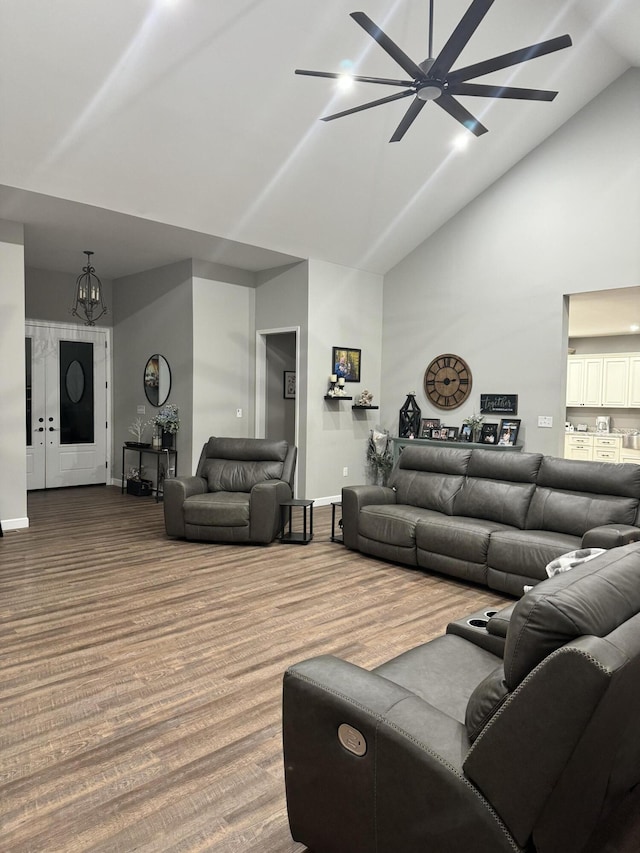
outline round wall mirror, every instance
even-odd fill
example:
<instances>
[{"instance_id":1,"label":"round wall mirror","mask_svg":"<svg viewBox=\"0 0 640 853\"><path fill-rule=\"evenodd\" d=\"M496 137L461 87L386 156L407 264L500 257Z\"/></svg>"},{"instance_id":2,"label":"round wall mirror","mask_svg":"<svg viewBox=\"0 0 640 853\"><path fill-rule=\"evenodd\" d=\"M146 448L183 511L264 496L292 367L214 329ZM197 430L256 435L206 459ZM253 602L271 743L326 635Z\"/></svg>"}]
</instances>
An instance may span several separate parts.
<instances>
[{"instance_id":1,"label":"round wall mirror","mask_svg":"<svg viewBox=\"0 0 640 853\"><path fill-rule=\"evenodd\" d=\"M150 404L157 407L163 406L168 398L171 387L171 373L169 365L164 356L157 354L153 354L148 360L145 366L144 377L144 386L145 394Z\"/></svg>"}]
</instances>

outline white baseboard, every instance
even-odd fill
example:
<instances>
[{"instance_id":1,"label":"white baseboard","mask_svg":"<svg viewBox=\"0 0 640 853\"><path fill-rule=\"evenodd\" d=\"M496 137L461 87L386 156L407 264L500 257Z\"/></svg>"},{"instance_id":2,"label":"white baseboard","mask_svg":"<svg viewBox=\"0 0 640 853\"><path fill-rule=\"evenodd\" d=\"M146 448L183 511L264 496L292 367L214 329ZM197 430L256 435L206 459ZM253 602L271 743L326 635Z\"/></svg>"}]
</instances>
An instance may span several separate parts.
<instances>
[{"instance_id":1,"label":"white baseboard","mask_svg":"<svg viewBox=\"0 0 640 853\"><path fill-rule=\"evenodd\" d=\"M6 531L13 530L24 529L29 527L29 521L28 516L24 518L8 519L4 519L0 520L3 532L8 532Z\"/></svg>"}]
</instances>

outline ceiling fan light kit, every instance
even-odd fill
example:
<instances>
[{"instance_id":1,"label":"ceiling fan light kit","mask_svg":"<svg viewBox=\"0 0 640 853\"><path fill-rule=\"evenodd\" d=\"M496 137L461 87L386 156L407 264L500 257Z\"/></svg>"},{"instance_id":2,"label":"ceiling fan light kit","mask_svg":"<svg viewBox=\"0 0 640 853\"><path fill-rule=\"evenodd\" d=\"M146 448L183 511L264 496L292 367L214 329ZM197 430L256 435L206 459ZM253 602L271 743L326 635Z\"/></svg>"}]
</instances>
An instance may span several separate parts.
<instances>
[{"instance_id":1,"label":"ceiling fan light kit","mask_svg":"<svg viewBox=\"0 0 640 853\"><path fill-rule=\"evenodd\" d=\"M542 101L551 101L558 95L556 91L474 83L468 81L571 46L572 42L568 34L522 48L478 63L454 70L453 66L495 0L474 0L437 56L432 57L433 15L433 0L430 0L429 31L429 57L421 63L415 62L362 11L352 12L351 16L408 75L411 79L396 79L353 75L353 81L400 87L403 91L324 117L322 121L330 121L400 99L413 96L413 100L389 142L400 141L426 104L433 101L477 137L489 131L453 96L467 96ZM338 79L344 74L296 69L295 73L300 75Z\"/></svg>"}]
</instances>

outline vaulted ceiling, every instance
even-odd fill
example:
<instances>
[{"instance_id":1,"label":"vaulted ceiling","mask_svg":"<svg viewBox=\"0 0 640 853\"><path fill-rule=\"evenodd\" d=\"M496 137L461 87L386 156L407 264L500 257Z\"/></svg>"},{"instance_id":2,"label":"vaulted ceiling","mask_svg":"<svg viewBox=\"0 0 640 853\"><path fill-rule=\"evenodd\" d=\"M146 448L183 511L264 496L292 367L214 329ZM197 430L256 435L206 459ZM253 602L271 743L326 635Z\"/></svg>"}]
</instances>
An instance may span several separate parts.
<instances>
[{"instance_id":1,"label":"vaulted ceiling","mask_svg":"<svg viewBox=\"0 0 640 853\"><path fill-rule=\"evenodd\" d=\"M391 103L325 124L320 117L391 93L387 88L362 83L349 93L338 91L331 80L294 76L296 67L336 72L348 60L357 74L398 78L398 66L349 16L354 7L338 0L238 0L223 3L201 0L2 0L0 7L0 218L26 222L25 254L28 265L77 272L85 249L92 249L102 275L113 278L191 256L257 271L308 256L383 274L627 70L640 64L640 1L631 0L496 0L456 64L466 65L568 32L574 46L489 76L480 81L560 91L553 103L459 98L490 130L477 140L442 110L429 103L400 143L388 142L407 106L407 101ZM428 0L359 0L358 6L418 63L427 56ZM466 10L471 0L435 0L434 49L440 49ZM454 142L466 132L469 145L457 151Z\"/></svg>"}]
</instances>

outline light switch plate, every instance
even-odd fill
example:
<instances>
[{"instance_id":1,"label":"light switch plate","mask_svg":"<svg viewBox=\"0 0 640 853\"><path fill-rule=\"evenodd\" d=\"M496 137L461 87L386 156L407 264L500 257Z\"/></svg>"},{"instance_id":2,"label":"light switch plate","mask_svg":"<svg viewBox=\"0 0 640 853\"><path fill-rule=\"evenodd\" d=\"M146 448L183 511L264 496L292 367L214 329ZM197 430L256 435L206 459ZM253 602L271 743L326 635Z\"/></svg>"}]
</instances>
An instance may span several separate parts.
<instances>
[{"instance_id":1,"label":"light switch plate","mask_svg":"<svg viewBox=\"0 0 640 853\"><path fill-rule=\"evenodd\" d=\"M553 426L553 416L538 416L538 427L542 427L549 428Z\"/></svg>"}]
</instances>

